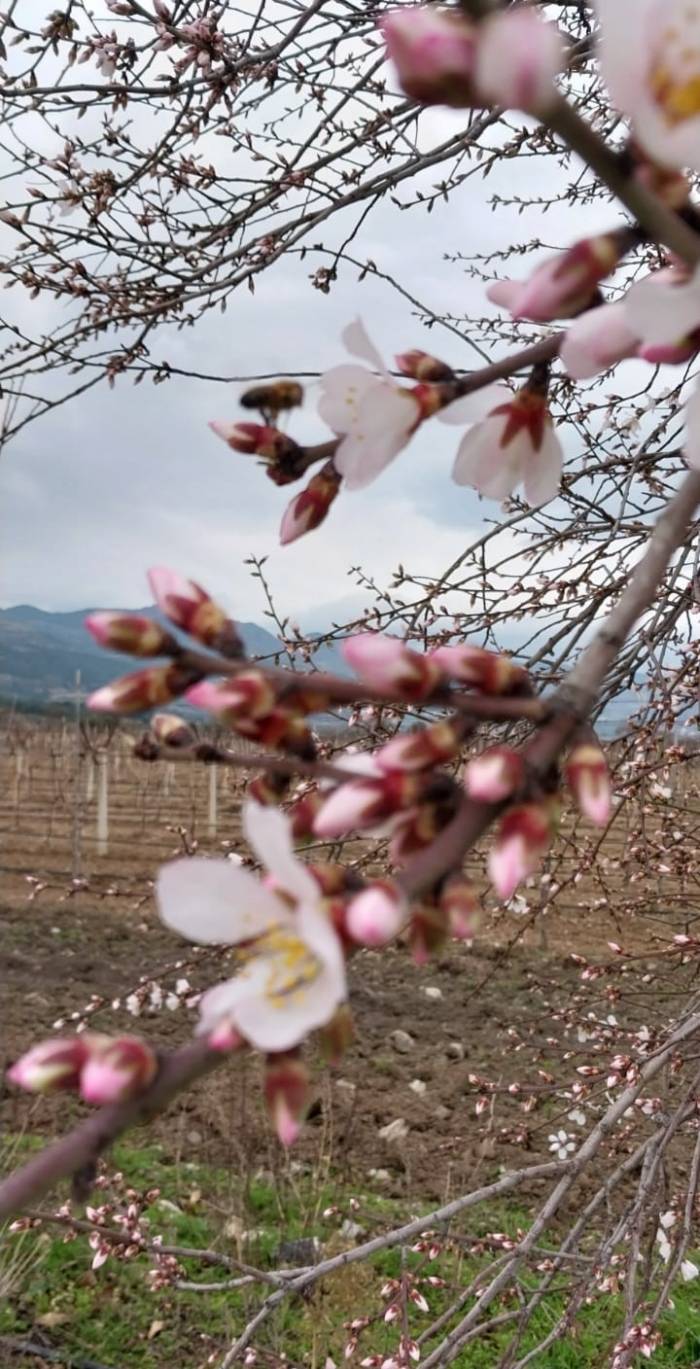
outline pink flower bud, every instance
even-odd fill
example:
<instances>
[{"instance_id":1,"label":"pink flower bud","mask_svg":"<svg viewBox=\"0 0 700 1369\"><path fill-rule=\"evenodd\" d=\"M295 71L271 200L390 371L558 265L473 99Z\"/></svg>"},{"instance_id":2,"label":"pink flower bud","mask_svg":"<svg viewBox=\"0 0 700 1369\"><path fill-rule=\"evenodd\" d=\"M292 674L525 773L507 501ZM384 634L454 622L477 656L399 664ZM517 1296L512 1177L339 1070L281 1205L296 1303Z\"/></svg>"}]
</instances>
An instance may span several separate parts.
<instances>
[{"instance_id":1,"label":"pink flower bud","mask_svg":"<svg viewBox=\"0 0 700 1369\"><path fill-rule=\"evenodd\" d=\"M131 1037L123 1037L111 1040L89 1056L80 1076L80 1093L85 1102L98 1105L121 1102L142 1092L154 1078L157 1068L157 1057L151 1048L139 1039Z\"/></svg>"},{"instance_id":2,"label":"pink flower bud","mask_svg":"<svg viewBox=\"0 0 700 1369\"><path fill-rule=\"evenodd\" d=\"M563 36L555 25L545 21L535 9L529 6L518 6L486 19L479 28L475 68L475 82L479 92L487 102L541 114L554 103L557 93L555 81L565 65L566 51Z\"/></svg>"},{"instance_id":3,"label":"pink flower bud","mask_svg":"<svg viewBox=\"0 0 700 1369\"><path fill-rule=\"evenodd\" d=\"M247 422L226 422L214 421L209 424L210 428L234 450L246 454L257 455L267 467L266 474L279 486L298 479L304 474L306 467L305 453L298 443L287 434L270 425Z\"/></svg>"},{"instance_id":4,"label":"pink flower bud","mask_svg":"<svg viewBox=\"0 0 700 1369\"><path fill-rule=\"evenodd\" d=\"M168 747L180 749L194 745L196 738L194 730L180 718L172 714L159 713L153 716L150 722L150 729L153 735L158 742Z\"/></svg>"},{"instance_id":5,"label":"pink flower bud","mask_svg":"<svg viewBox=\"0 0 700 1369\"><path fill-rule=\"evenodd\" d=\"M524 763L521 755L508 746L495 746L469 761L465 771L464 782L467 793L473 799L489 803L499 803L512 795L522 782L524 771Z\"/></svg>"},{"instance_id":6,"label":"pink flower bud","mask_svg":"<svg viewBox=\"0 0 700 1369\"><path fill-rule=\"evenodd\" d=\"M407 916L406 904L397 887L389 881L378 881L356 896L348 905L346 915L346 929L349 936L358 944L370 947L383 946L397 936Z\"/></svg>"},{"instance_id":7,"label":"pink flower bud","mask_svg":"<svg viewBox=\"0 0 700 1369\"><path fill-rule=\"evenodd\" d=\"M167 618L185 632L206 646L221 650L228 656L243 654L243 647L233 624L222 608L215 603L203 588L166 567L155 567L148 571L149 583L158 605Z\"/></svg>"},{"instance_id":8,"label":"pink flower bud","mask_svg":"<svg viewBox=\"0 0 700 1369\"><path fill-rule=\"evenodd\" d=\"M199 673L175 663L170 665L150 668L121 678L99 689L88 697L87 706L94 711L109 712L125 715L145 711L154 706L169 703L186 691L198 677Z\"/></svg>"},{"instance_id":9,"label":"pink flower bud","mask_svg":"<svg viewBox=\"0 0 700 1369\"><path fill-rule=\"evenodd\" d=\"M363 830L371 827L400 811L413 805L420 791L420 781L414 776L400 772L392 772L379 779L358 780L339 785L324 803L314 820L313 830L318 837L331 838L341 836L352 830Z\"/></svg>"},{"instance_id":10,"label":"pink flower bud","mask_svg":"<svg viewBox=\"0 0 700 1369\"><path fill-rule=\"evenodd\" d=\"M232 1052L239 1049L246 1043L230 1019L223 1017L209 1035L207 1043L211 1049L224 1053Z\"/></svg>"},{"instance_id":11,"label":"pink flower bud","mask_svg":"<svg viewBox=\"0 0 700 1369\"><path fill-rule=\"evenodd\" d=\"M416 6L393 11L383 18L380 25L387 48L387 54L394 63L401 88L408 96L425 104L443 104L458 108L470 107L475 100L472 79L476 47L474 26L465 20L428 7Z\"/></svg>"},{"instance_id":12,"label":"pink flower bud","mask_svg":"<svg viewBox=\"0 0 700 1369\"><path fill-rule=\"evenodd\" d=\"M285 1147L291 1146L299 1136L310 1099L310 1076L304 1064L294 1052L267 1056L264 1089L267 1107L280 1141Z\"/></svg>"},{"instance_id":13,"label":"pink flower bud","mask_svg":"<svg viewBox=\"0 0 700 1369\"><path fill-rule=\"evenodd\" d=\"M100 611L86 617L85 626L99 645L105 648L141 657L155 656L170 653L176 645L172 636L157 623L143 616L106 611Z\"/></svg>"},{"instance_id":14,"label":"pink flower bud","mask_svg":"<svg viewBox=\"0 0 700 1369\"><path fill-rule=\"evenodd\" d=\"M604 752L597 745L590 743L583 743L574 747L570 754L565 769L566 778L576 802L582 813L598 826L605 827L610 819L612 809L612 796L609 772Z\"/></svg>"},{"instance_id":15,"label":"pink flower bud","mask_svg":"<svg viewBox=\"0 0 700 1369\"><path fill-rule=\"evenodd\" d=\"M694 332L672 344L663 344L643 343L639 347L636 354L639 358L655 365L667 364L674 365L683 364L693 358L700 350L700 330Z\"/></svg>"},{"instance_id":16,"label":"pink flower bud","mask_svg":"<svg viewBox=\"0 0 700 1369\"><path fill-rule=\"evenodd\" d=\"M542 322L575 316L590 304L601 281L611 274L629 244L629 235L625 232L594 236L580 241L567 250L537 267L530 277L524 281L498 280L488 287L487 294L490 300L509 309L514 318Z\"/></svg>"},{"instance_id":17,"label":"pink flower bud","mask_svg":"<svg viewBox=\"0 0 700 1369\"><path fill-rule=\"evenodd\" d=\"M502 818L495 842L489 856L489 876L499 896L504 899L510 899L519 884L535 872L550 843L552 832L552 817L550 809L543 803L529 803L512 808Z\"/></svg>"},{"instance_id":18,"label":"pink flower bud","mask_svg":"<svg viewBox=\"0 0 700 1369\"><path fill-rule=\"evenodd\" d=\"M443 672L434 652L431 656L423 656L409 649L400 639L373 633L365 633L345 640L342 645L343 656L362 681L373 689L395 694L408 701L417 701L428 697L443 681Z\"/></svg>"},{"instance_id":19,"label":"pink flower bud","mask_svg":"<svg viewBox=\"0 0 700 1369\"><path fill-rule=\"evenodd\" d=\"M328 462L317 474L312 477L305 489L292 500L284 513L280 529L280 544L286 545L318 527L325 519L340 489L341 478L335 470L332 462Z\"/></svg>"},{"instance_id":20,"label":"pink flower bud","mask_svg":"<svg viewBox=\"0 0 700 1369\"><path fill-rule=\"evenodd\" d=\"M226 722L236 722L243 718L258 719L266 717L274 708L276 695L273 686L261 671L250 669L217 683L204 679L188 691L187 698L191 704L213 714Z\"/></svg>"},{"instance_id":21,"label":"pink flower bud","mask_svg":"<svg viewBox=\"0 0 700 1369\"><path fill-rule=\"evenodd\" d=\"M462 747L463 729L453 722L443 720L434 724L394 738L377 751L374 758L383 771L390 772L394 770L413 771L425 769L452 759L458 755Z\"/></svg>"},{"instance_id":22,"label":"pink flower bud","mask_svg":"<svg viewBox=\"0 0 700 1369\"><path fill-rule=\"evenodd\" d=\"M7 1072L8 1079L19 1087L29 1092L41 1094L62 1090L77 1089L81 1071L89 1056L88 1038L86 1034L69 1038L54 1038L38 1043L22 1056Z\"/></svg>"},{"instance_id":23,"label":"pink flower bud","mask_svg":"<svg viewBox=\"0 0 700 1369\"><path fill-rule=\"evenodd\" d=\"M418 381L435 383L454 381L455 376L451 367L442 361L419 349L415 349L405 353L397 355L395 359L398 370L404 375Z\"/></svg>"},{"instance_id":24,"label":"pink flower bud","mask_svg":"<svg viewBox=\"0 0 700 1369\"><path fill-rule=\"evenodd\" d=\"M532 692L527 672L508 657L469 644L438 647L430 656L449 677L491 695L528 694Z\"/></svg>"}]
</instances>

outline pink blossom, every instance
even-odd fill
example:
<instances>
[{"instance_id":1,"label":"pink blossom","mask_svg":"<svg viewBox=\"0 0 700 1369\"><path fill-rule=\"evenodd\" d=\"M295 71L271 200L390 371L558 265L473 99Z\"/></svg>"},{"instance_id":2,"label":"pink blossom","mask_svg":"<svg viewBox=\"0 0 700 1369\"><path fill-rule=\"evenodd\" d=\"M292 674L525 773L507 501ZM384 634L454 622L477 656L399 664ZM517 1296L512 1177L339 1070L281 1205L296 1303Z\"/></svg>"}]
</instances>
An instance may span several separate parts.
<instances>
[{"instance_id":1,"label":"pink blossom","mask_svg":"<svg viewBox=\"0 0 700 1369\"><path fill-rule=\"evenodd\" d=\"M242 718L261 719L266 717L274 707L276 700L275 690L268 679L260 670L248 669L222 681L203 680L189 689L186 696L189 703L210 713L226 722L236 722Z\"/></svg>"},{"instance_id":2,"label":"pink blossom","mask_svg":"<svg viewBox=\"0 0 700 1369\"><path fill-rule=\"evenodd\" d=\"M489 856L489 876L499 896L504 899L510 899L520 883L534 873L547 849L551 838L552 828L551 814L543 804L529 803L510 809L502 818L495 842Z\"/></svg>"},{"instance_id":3,"label":"pink blossom","mask_svg":"<svg viewBox=\"0 0 700 1369\"><path fill-rule=\"evenodd\" d=\"M392 11L383 18L380 25L387 48L387 55L394 63L400 85L406 94L424 104L444 104L459 108L469 107L475 102L472 78L476 48L476 27L455 13L446 13L435 8L419 5Z\"/></svg>"},{"instance_id":4,"label":"pink blossom","mask_svg":"<svg viewBox=\"0 0 700 1369\"><path fill-rule=\"evenodd\" d=\"M333 463L329 464L310 478L306 487L292 499L283 516L280 528L280 545L287 545L320 526L325 519L341 487L341 478Z\"/></svg>"},{"instance_id":5,"label":"pink blossom","mask_svg":"<svg viewBox=\"0 0 700 1369\"><path fill-rule=\"evenodd\" d=\"M610 819L612 808L612 796L609 772L605 756L601 748L592 743L583 743L574 747L568 759L565 770L566 778L581 812L598 826L606 826Z\"/></svg>"},{"instance_id":6,"label":"pink blossom","mask_svg":"<svg viewBox=\"0 0 700 1369\"><path fill-rule=\"evenodd\" d=\"M511 796L522 780L524 772L523 760L520 754L508 746L495 746L469 761L465 772L464 781L466 790L471 798L488 803L499 803Z\"/></svg>"},{"instance_id":7,"label":"pink blossom","mask_svg":"<svg viewBox=\"0 0 700 1369\"><path fill-rule=\"evenodd\" d=\"M574 379L586 379L594 377L621 361L636 356L639 345L639 336L630 325L624 302L601 305L587 311L578 317L568 329L560 349L560 359L567 373Z\"/></svg>"},{"instance_id":8,"label":"pink blossom","mask_svg":"<svg viewBox=\"0 0 700 1369\"><path fill-rule=\"evenodd\" d=\"M85 626L99 645L107 649L124 652L139 657L157 656L171 650L174 645L174 639L156 622L144 616L106 611L98 611L85 618Z\"/></svg>"},{"instance_id":9,"label":"pink blossom","mask_svg":"<svg viewBox=\"0 0 700 1369\"><path fill-rule=\"evenodd\" d=\"M472 486L486 497L501 500L511 495L519 483L524 485L526 501L533 507L546 503L555 497L559 489L562 465L562 449L553 427L545 396L538 391L525 386L513 396L505 387L498 386L500 403L462 438L453 470L453 479L457 484ZM459 423L470 414L460 399L438 415L443 422Z\"/></svg>"},{"instance_id":10,"label":"pink blossom","mask_svg":"<svg viewBox=\"0 0 700 1369\"><path fill-rule=\"evenodd\" d=\"M317 836L325 838L339 837L353 830L367 830L413 804L418 794L418 782L416 778L402 772L391 772L376 779L358 780L339 785L321 807L314 820L313 829Z\"/></svg>"},{"instance_id":11,"label":"pink blossom","mask_svg":"<svg viewBox=\"0 0 700 1369\"><path fill-rule=\"evenodd\" d=\"M157 1068L157 1056L147 1044L134 1037L123 1037L113 1040L107 1040L102 1048L91 1052L80 1074L80 1095L86 1102L97 1105L121 1102L142 1092L154 1078Z\"/></svg>"},{"instance_id":12,"label":"pink blossom","mask_svg":"<svg viewBox=\"0 0 700 1369\"><path fill-rule=\"evenodd\" d=\"M652 157L667 167L700 169L700 7L685 0L594 0L600 28L599 56L604 80L617 107L630 118L637 139Z\"/></svg>"},{"instance_id":13,"label":"pink blossom","mask_svg":"<svg viewBox=\"0 0 700 1369\"><path fill-rule=\"evenodd\" d=\"M545 21L533 7L524 5L514 7L486 19L479 28L476 60L475 79L478 90L490 102L539 114L546 111L556 100L556 79L565 65L566 51L563 37L556 25Z\"/></svg>"},{"instance_id":14,"label":"pink blossom","mask_svg":"<svg viewBox=\"0 0 700 1369\"><path fill-rule=\"evenodd\" d=\"M343 657L365 684L376 690L399 693L403 698L417 700L429 696L442 681L443 673L435 659L412 651L400 639L375 633L363 633L345 640L342 645Z\"/></svg>"},{"instance_id":15,"label":"pink blossom","mask_svg":"<svg viewBox=\"0 0 700 1369\"><path fill-rule=\"evenodd\" d=\"M77 1088L82 1070L89 1057L89 1038L87 1034L66 1038L54 1038L38 1043L16 1061L7 1072L8 1079L19 1087L29 1092L42 1094L60 1090Z\"/></svg>"},{"instance_id":16,"label":"pink blossom","mask_svg":"<svg viewBox=\"0 0 700 1369\"><path fill-rule=\"evenodd\" d=\"M170 621L206 646L220 647L225 634L229 646L237 643L233 627L223 609L218 606L201 586L166 567L158 566L150 569L148 573L149 584L159 608ZM226 654L234 654L228 650Z\"/></svg>"},{"instance_id":17,"label":"pink blossom","mask_svg":"<svg viewBox=\"0 0 700 1369\"><path fill-rule=\"evenodd\" d=\"M528 319L535 322L545 322L577 315L589 304L599 284L615 267L620 257L624 240L619 235L613 233L584 239L540 265L524 281L498 280L492 283L487 290L488 298L493 302L508 309L515 319Z\"/></svg>"},{"instance_id":18,"label":"pink blossom","mask_svg":"<svg viewBox=\"0 0 700 1369\"><path fill-rule=\"evenodd\" d=\"M355 490L370 484L408 443L423 415L420 400L411 390L395 385L388 373L381 357L371 342L361 321L357 319L343 330L342 339L348 351L372 367L373 371L351 363L334 367L321 377L322 394L318 407L319 415L341 439L334 458L335 469L343 478L348 489Z\"/></svg>"},{"instance_id":19,"label":"pink blossom","mask_svg":"<svg viewBox=\"0 0 700 1369\"><path fill-rule=\"evenodd\" d=\"M346 929L351 938L360 945L379 947L394 939L400 930L406 918L406 905L395 886L386 881L375 883L351 900L346 912Z\"/></svg>"},{"instance_id":20,"label":"pink blossom","mask_svg":"<svg viewBox=\"0 0 700 1369\"><path fill-rule=\"evenodd\" d=\"M496 695L530 691L527 672L512 661L511 657L464 643L437 648L431 653L431 657L449 677L488 694Z\"/></svg>"},{"instance_id":21,"label":"pink blossom","mask_svg":"<svg viewBox=\"0 0 700 1369\"><path fill-rule=\"evenodd\" d=\"M232 1027L251 1045L266 1051L288 1051L331 1018L346 995L344 956L341 943L322 906L322 892L309 870L293 855L289 821L279 811L248 802L243 808L243 826L246 837L274 880L274 889L267 887L247 871L223 859L180 859L161 868L157 882L157 899L161 918L169 927L199 944L246 945L244 958L236 976L209 989L200 1000L200 1032L220 1044Z\"/></svg>"}]
</instances>

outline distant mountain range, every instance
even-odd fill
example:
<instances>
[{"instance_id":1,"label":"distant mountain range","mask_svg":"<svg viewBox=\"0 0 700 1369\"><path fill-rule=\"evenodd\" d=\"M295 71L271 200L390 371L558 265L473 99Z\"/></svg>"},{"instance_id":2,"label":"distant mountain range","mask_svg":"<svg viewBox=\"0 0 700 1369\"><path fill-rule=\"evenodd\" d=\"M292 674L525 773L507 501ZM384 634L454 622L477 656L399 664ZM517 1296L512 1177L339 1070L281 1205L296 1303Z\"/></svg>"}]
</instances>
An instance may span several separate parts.
<instances>
[{"instance_id":1,"label":"distant mountain range","mask_svg":"<svg viewBox=\"0 0 700 1369\"><path fill-rule=\"evenodd\" d=\"M83 624L89 609L63 613L45 611L30 605L21 605L0 611L0 698L6 701L14 700L26 704L59 703L75 690L76 671L80 671L81 691L90 692L119 675L144 665L124 655L106 651L95 642ZM283 651L280 641L270 632L257 624L237 622L238 627L248 653L253 657L279 656ZM330 648L321 648L317 665L343 670L341 659ZM162 621L162 616L154 606L129 611ZM284 654L281 663L288 663Z\"/></svg>"}]
</instances>

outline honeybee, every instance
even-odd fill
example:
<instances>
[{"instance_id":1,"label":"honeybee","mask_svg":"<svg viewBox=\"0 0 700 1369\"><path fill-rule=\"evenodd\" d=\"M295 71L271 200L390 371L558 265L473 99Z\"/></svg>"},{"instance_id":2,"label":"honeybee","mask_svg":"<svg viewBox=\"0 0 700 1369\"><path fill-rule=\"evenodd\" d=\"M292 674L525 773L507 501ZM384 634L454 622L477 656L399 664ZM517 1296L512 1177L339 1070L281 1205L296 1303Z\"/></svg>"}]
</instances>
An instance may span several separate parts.
<instances>
[{"instance_id":1,"label":"honeybee","mask_svg":"<svg viewBox=\"0 0 700 1369\"><path fill-rule=\"evenodd\" d=\"M282 380L277 382L256 386L244 392L240 399L240 404L247 409L258 409L266 423L274 424L281 412L290 410L301 405L304 397L303 387L295 381Z\"/></svg>"}]
</instances>

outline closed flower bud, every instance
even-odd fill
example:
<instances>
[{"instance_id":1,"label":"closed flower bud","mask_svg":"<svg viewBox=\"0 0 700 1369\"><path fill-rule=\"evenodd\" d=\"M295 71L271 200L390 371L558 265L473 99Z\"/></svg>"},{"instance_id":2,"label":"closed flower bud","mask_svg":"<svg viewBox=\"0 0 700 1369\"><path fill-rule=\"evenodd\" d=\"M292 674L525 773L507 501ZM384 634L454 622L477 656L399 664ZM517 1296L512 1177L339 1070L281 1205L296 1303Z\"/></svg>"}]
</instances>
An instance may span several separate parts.
<instances>
[{"instance_id":1,"label":"closed flower bud","mask_svg":"<svg viewBox=\"0 0 700 1369\"><path fill-rule=\"evenodd\" d=\"M31 1093L41 1094L64 1090L77 1089L81 1071L89 1056L88 1036L87 1034L66 1038L54 1038L38 1043L16 1061L7 1072L8 1079L17 1086Z\"/></svg>"},{"instance_id":2,"label":"closed flower bud","mask_svg":"<svg viewBox=\"0 0 700 1369\"><path fill-rule=\"evenodd\" d=\"M443 720L432 725L395 737L374 754L374 759L381 769L388 772L395 770L406 771L420 770L440 764L455 758L461 750L464 730L460 724L450 720Z\"/></svg>"},{"instance_id":3,"label":"closed flower bud","mask_svg":"<svg viewBox=\"0 0 700 1369\"><path fill-rule=\"evenodd\" d=\"M519 5L489 17L479 26L475 71L475 81L481 96L487 101L537 114L544 112L554 103L557 94L555 80L565 66L566 52L563 36L557 26L548 22L531 6Z\"/></svg>"},{"instance_id":4,"label":"closed flower bud","mask_svg":"<svg viewBox=\"0 0 700 1369\"><path fill-rule=\"evenodd\" d=\"M306 487L291 502L284 513L280 529L280 544L286 545L318 527L325 519L340 489L341 479L332 462L328 462L318 473L313 476Z\"/></svg>"},{"instance_id":5,"label":"closed flower bud","mask_svg":"<svg viewBox=\"0 0 700 1369\"><path fill-rule=\"evenodd\" d=\"M310 1078L308 1070L295 1052L271 1055L267 1057L265 1075L264 1090L267 1107L279 1139L285 1147L291 1146L298 1138L310 1101Z\"/></svg>"},{"instance_id":6,"label":"closed flower bud","mask_svg":"<svg viewBox=\"0 0 700 1369\"><path fill-rule=\"evenodd\" d=\"M486 290L490 301L509 309L514 318L542 322L574 317L591 304L601 281L613 272L622 257L632 244L630 231L624 230L585 238L536 268L529 278L523 281L501 280L495 282Z\"/></svg>"},{"instance_id":7,"label":"closed flower bud","mask_svg":"<svg viewBox=\"0 0 700 1369\"><path fill-rule=\"evenodd\" d=\"M415 349L405 353L397 355L395 359L398 370L404 375L412 379L422 382L440 383L454 380L455 375L451 367L442 361L419 349Z\"/></svg>"},{"instance_id":8,"label":"closed flower bud","mask_svg":"<svg viewBox=\"0 0 700 1369\"><path fill-rule=\"evenodd\" d=\"M238 1050L245 1044L244 1039L240 1034L231 1020L224 1017L217 1024L206 1040L210 1049L224 1053L228 1053Z\"/></svg>"},{"instance_id":9,"label":"closed flower bud","mask_svg":"<svg viewBox=\"0 0 700 1369\"><path fill-rule=\"evenodd\" d=\"M499 896L504 899L511 898L519 884L536 871L550 844L552 833L552 812L550 807L543 803L528 803L509 809L501 820L496 839L489 856L489 876Z\"/></svg>"},{"instance_id":10,"label":"closed flower bud","mask_svg":"<svg viewBox=\"0 0 700 1369\"><path fill-rule=\"evenodd\" d=\"M592 742L578 744L572 749L565 767L565 776L577 804L582 813L597 825L603 827L609 822L612 810L612 796L609 772L605 756L601 748Z\"/></svg>"},{"instance_id":11,"label":"closed flower bud","mask_svg":"<svg viewBox=\"0 0 700 1369\"><path fill-rule=\"evenodd\" d=\"M182 719L172 714L159 713L153 716L150 722L150 730L156 740L163 745L175 749L183 749L194 745L196 741L196 735L193 729Z\"/></svg>"},{"instance_id":12,"label":"closed flower bud","mask_svg":"<svg viewBox=\"0 0 700 1369\"><path fill-rule=\"evenodd\" d=\"M248 422L229 422L213 421L208 426L235 451L258 456L265 465L267 476L280 486L301 478L307 466L304 449L291 437L273 426Z\"/></svg>"},{"instance_id":13,"label":"closed flower bud","mask_svg":"<svg viewBox=\"0 0 700 1369\"><path fill-rule=\"evenodd\" d=\"M467 793L473 799L494 804L499 803L510 797L522 782L524 771L524 763L521 755L508 746L495 746L469 761L465 771L464 782Z\"/></svg>"},{"instance_id":14,"label":"closed flower bud","mask_svg":"<svg viewBox=\"0 0 700 1369\"><path fill-rule=\"evenodd\" d=\"M414 804L421 788L418 777L396 771L378 779L358 780L339 785L325 801L314 821L313 830L317 836L325 838L339 837L351 830L366 830L396 813Z\"/></svg>"},{"instance_id":15,"label":"closed flower bud","mask_svg":"<svg viewBox=\"0 0 700 1369\"><path fill-rule=\"evenodd\" d=\"M316 748L312 733L302 717L290 710L278 707L260 719L243 717L231 723L235 730L240 735L269 746L278 747L305 760L314 760L316 755Z\"/></svg>"},{"instance_id":16,"label":"closed flower bud","mask_svg":"<svg viewBox=\"0 0 700 1369\"><path fill-rule=\"evenodd\" d=\"M431 653L431 657L450 678L490 695L532 693L528 674L523 668L516 665L509 657L465 644L441 647Z\"/></svg>"},{"instance_id":17,"label":"closed flower bud","mask_svg":"<svg viewBox=\"0 0 700 1369\"><path fill-rule=\"evenodd\" d=\"M199 677L199 672L175 663L170 665L150 668L121 678L99 689L88 697L87 704L92 711L109 712L124 715L143 712L155 706L169 703L187 691Z\"/></svg>"},{"instance_id":18,"label":"closed flower bud","mask_svg":"<svg viewBox=\"0 0 700 1369\"><path fill-rule=\"evenodd\" d=\"M348 1005L343 1003L339 1007L329 1022L319 1029L317 1036L323 1057L329 1066L339 1066L343 1056L354 1039L354 1025L351 1011Z\"/></svg>"},{"instance_id":19,"label":"closed flower bud","mask_svg":"<svg viewBox=\"0 0 700 1369\"><path fill-rule=\"evenodd\" d=\"M423 6L413 6L389 12L381 21L381 30L386 43L388 57L393 61L401 87L408 96L426 105L443 104L457 108L468 108L474 103L474 88L472 80L476 48L476 27L461 17Z\"/></svg>"},{"instance_id":20,"label":"closed flower bud","mask_svg":"<svg viewBox=\"0 0 700 1369\"><path fill-rule=\"evenodd\" d=\"M100 611L87 616L84 624L98 644L104 648L140 657L147 657L169 654L178 647L172 635L157 623L144 616L105 611Z\"/></svg>"},{"instance_id":21,"label":"closed flower bud","mask_svg":"<svg viewBox=\"0 0 700 1369\"><path fill-rule=\"evenodd\" d=\"M260 670L248 669L217 683L205 679L188 691L187 700L194 706L209 712L226 723L234 724L243 719L259 719L267 717L274 708L276 697L275 690L266 676Z\"/></svg>"},{"instance_id":22,"label":"closed flower bud","mask_svg":"<svg viewBox=\"0 0 700 1369\"><path fill-rule=\"evenodd\" d=\"M386 944L397 936L406 918L407 912L405 901L397 887L388 879L375 882L355 897L347 907L346 920L347 933L358 944L370 947L378 947Z\"/></svg>"},{"instance_id":23,"label":"closed flower bud","mask_svg":"<svg viewBox=\"0 0 700 1369\"><path fill-rule=\"evenodd\" d=\"M98 1105L121 1102L142 1092L151 1082L156 1074L158 1062L154 1051L144 1042L136 1038L127 1036L107 1041L100 1049L91 1053L81 1073L80 1080L80 1094L86 1102Z\"/></svg>"},{"instance_id":24,"label":"closed flower bud","mask_svg":"<svg viewBox=\"0 0 700 1369\"><path fill-rule=\"evenodd\" d=\"M480 911L479 901L473 885L464 875L459 874L451 877L444 884L439 897L439 904L447 916L450 936L456 940L471 940L474 936Z\"/></svg>"},{"instance_id":25,"label":"closed flower bud","mask_svg":"<svg viewBox=\"0 0 700 1369\"><path fill-rule=\"evenodd\" d=\"M235 627L222 608L213 601L206 591L194 582L188 580L166 567L154 567L148 573L149 582L158 606L169 620L203 645L220 650L228 656L239 656L243 654L243 647Z\"/></svg>"},{"instance_id":26,"label":"closed flower bud","mask_svg":"<svg viewBox=\"0 0 700 1369\"><path fill-rule=\"evenodd\" d=\"M365 633L350 638L342 643L343 657L363 682L373 689L395 694L408 701L417 701L427 698L443 683L444 675L435 652L429 656L421 655L409 649L400 639L373 633Z\"/></svg>"}]
</instances>

